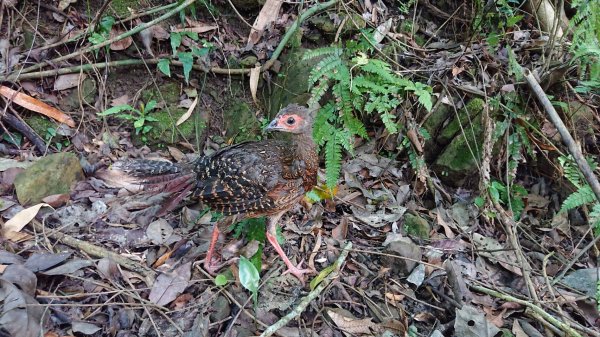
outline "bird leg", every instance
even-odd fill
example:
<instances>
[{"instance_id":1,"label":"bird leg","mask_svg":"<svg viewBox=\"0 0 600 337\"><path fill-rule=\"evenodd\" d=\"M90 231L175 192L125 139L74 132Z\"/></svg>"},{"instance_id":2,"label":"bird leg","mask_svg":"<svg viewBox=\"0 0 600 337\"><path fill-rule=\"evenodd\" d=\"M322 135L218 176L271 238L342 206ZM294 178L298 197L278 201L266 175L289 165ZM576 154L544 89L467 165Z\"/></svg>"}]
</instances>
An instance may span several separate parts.
<instances>
[{"instance_id":1,"label":"bird leg","mask_svg":"<svg viewBox=\"0 0 600 337\"><path fill-rule=\"evenodd\" d=\"M213 263L213 256L215 249L216 244L218 240L220 233L218 226L218 221L213 226L210 244L205 258L204 265L205 270L210 274L214 274L218 270L222 267L217 264Z\"/></svg>"},{"instance_id":2,"label":"bird leg","mask_svg":"<svg viewBox=\"0 0 600 337\"><path fill-rule=\"evenodd\" d=\"M214 223L209 246L206 256L204 260L204 269L212 275L215 275L217 271L230 264L234 263L237 259L237 258L226 261L220 263L219 257L215 256L216 245L218 241L221 232L221 228L225 228L229 227L233 223L234 223L239 219L235 216L228 216L218 220Z\"/></svg>"},{"instance_id":3,"label":"bird leg","mask_svg":"<svg viewBox=\"0 0 600 337\"><path fill-rule=\"evenodd\" d=\"M301 269L303 261L302 261L296 266L291 262L279 244L276 237L277 222L285 212L282 212L275 215L271 216L268 220L266 236L268 240L274 248L281 258L286 265L288 269L285 273L290 273L295 276L304 284L304 279L303 275L306 274L313 273L313 270L309 269Z\"/></svg>"}]
</instances>

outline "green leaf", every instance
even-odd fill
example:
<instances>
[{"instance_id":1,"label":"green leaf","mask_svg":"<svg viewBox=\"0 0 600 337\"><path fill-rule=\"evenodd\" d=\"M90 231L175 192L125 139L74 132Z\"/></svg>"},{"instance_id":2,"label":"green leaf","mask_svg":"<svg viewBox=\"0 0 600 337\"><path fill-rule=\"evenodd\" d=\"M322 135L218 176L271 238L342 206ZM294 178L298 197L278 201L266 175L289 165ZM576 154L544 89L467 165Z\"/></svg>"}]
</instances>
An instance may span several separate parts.
<instances>
[{"instance_id":1,"label":"green leaf","mask_svg":"<svg viewBox=\"0 0 600 337\"><path fill-rule=\"evenodd\" d=\"M514 15L516 16L508 17L507 19L506 26L509 28L513 27L514 25L520 21L523 17L523 15Z\"/></svg>"},{"instance_id":2,"label":"green leaf","mask_svg":"<svg viewBox=\"0 0 600 337\"><path fill-rule=\"evenodd\" d=\"M136 120L135 119L134 126L136 129L141 128L144 124L145 120L144 118L140 118Z\"/></svg>"},{"instance_id":3,"label":"green leaf","mask_svg":"<svg viewBox=\"0 0 600 337\"><path fill-rule=\"evenodd\" d=\"M97 45L106 41L106 38L102 35L98 33L93 33L88 39L90 43L94 44L92 45Z\"/></svg>"},{"instance_id":4,"label":"green leaf","mask_svg":"<svg viewBox=\"0 0 600 337\"><path fill-rule=\"evenodd\" d=\"M98 113L97 114L97 115L102 116L107 116L119 113L125 111L137 111L136 109L131 106L127 104L123 104L125 105L118 105L110 108L102 112Z\"/></svg>"},{"instance_id":5,"label":"green leaf","mask_svg":"<svg viewBox=\"0 0 600 337\"><path fill-rule=\"evenodd\" d=\"M214 283L215 281L215 285L219 286L223 286L227 284L228 282L228 280L226 276L222 274L218 274L215 278Z\"/></svg>"},{"instance_id":6,"label":"green leaf","mask_svg":"<svg viewBox=\"0 0 600 337\"><path fill-rule=\"evenodd\" d=\"M171 32L170 35L170 42L172 49L173 55L175 55L180 45L181 45L182 37L181 33L175 32Z\"/></svg>"},{"instance_id":7,"label":"green leaf","mask_svg":"<svg viewBox=\"0 0 600 337\"><path fill-rule=\"evenodd\" d=\"M145 105L144 110L144 114L148 113L154 109L155 109L157 104L156 100L151 100Z\"/></svg>"},{"instance_id":8,"label":"green leaf","mask_svg":"<svg viewBox=\"0 0 600 337\"><path fill-rule=\"evenodd\" d=\"M100 21L99 25L100 27L100 32L109 33L111 30L115 22L115 21L114 17L110 16L104 16Z\"/></svg>"},{"instance_id":9,"label":"green leaf","mask_svg":"<svg viewBox=\"0 0 600 337\"><path fill-rule=\"evenodd\" d=\"M252 293L253 299L256 305L257 301L257 293L260 279L259 272L251 261L246 258L242 256L239 261L239 276L241 285L245 288Z\"/></svg>"},{"instance_id":10,"label":"green leaf","mask_svg":"<svg viewBox=\"0 0 600 337\"><path fill-rule=\"evenodd\" d=\"M160 59L157 65L157 68L164 74L169 77L171 77L170 64L170 60L168 59Z\"/></svg>"},{"instance_id":11,"label":"green leaf","mask_svg":"<svg viewBox=\"0 0 600 337\"><path fill-rule=\"evenodd\" d=\"M205 56L209 53L210 49L211 48L199 48L195 46L193 46L192 49L192 53L197 57L201 58Z\"/></svg>"},{"instance_id":12,"label":"green leaf","mask_svg":"<svg viewBox=\"0 0 600 337\"><path fill-rule=\"evenodd\" d=\"M478 208L482 208L483 207L485 203L485 199L483 197L479 196L475 198L473 202Z\"/></svg>"},{"instance_id":13,"label":"green leaf","mask_svg":"<svg viewBox=\"0 0 600 337\"><path fill-rule=\"evenodd\" d=\"M330 274L335 270L335 264L333 264L323 269L316 277L311 280L310 285L310 289L313 290Z\"/></svg>"},{"instance_id":14,"label":"green leaf","mask_svg":"<svg viewBox=\"0 0 600 337\"><path fill-rule=\"evenodd\" d=\"M189 81L189 75L192 69L193 61L193 54L190 52L180 52L176 55L178 55L178 60L182 62L183 66L184 77L187 84Z\"/></svg>"}]
</instances>

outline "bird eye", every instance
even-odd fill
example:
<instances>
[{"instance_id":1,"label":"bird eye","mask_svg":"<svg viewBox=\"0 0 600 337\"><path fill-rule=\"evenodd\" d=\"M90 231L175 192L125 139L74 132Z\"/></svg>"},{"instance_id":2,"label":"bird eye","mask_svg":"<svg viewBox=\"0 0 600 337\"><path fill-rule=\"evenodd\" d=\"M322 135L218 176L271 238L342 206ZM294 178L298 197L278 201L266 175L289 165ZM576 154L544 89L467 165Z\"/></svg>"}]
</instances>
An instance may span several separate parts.
<instances>
[{"instance_id":1,"label":"bird eye","mask_svg":"<svg viewBox=\"0 0 600 337\"><path fill-rule=\"evenodd\" d=\"M287 124L289 125L293 125L295 123L295 119L293 117L289 117L286 121Z\"/></svg>"}]
</instances>

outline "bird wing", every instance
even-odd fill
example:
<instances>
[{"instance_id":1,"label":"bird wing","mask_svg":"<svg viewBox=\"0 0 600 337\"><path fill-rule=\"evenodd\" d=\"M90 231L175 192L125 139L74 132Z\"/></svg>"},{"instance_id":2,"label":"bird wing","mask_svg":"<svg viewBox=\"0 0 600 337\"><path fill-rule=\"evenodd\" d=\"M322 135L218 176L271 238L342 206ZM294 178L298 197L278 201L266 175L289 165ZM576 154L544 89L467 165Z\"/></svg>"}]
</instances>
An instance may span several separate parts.
<instances>
[{"instance_id":1,"label":"bird wing","mask_svg":"<svg viewBox=\"0 0 600 337\"><path fill-rule=\"evenodd\" d=\"M289 171L288 164L294 161L289 159L290 153L289 148L285 142L273 140L257 143L242 143L219 151L211 156L202 158L196 163L196 170L198 177L194 195L212 208L225 214L254 213L266 212L282 207L286 201L296 198L298 194L302 195L304 191L298 191L301 187L302 179L285 179L283 172Z\"/></svg>"}]
</instances>

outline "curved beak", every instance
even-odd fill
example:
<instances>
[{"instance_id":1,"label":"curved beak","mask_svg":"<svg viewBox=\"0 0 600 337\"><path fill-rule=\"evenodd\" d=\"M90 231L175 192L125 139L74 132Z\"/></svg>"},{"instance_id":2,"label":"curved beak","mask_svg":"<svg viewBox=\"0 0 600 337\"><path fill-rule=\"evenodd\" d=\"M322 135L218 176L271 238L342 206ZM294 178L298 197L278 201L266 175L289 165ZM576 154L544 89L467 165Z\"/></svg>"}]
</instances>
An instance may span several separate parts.
<instances>
[{"instance_id":1,"label":"curved beak","mask_svg":"<svg viewBox=\"0 0 600 337\"><path fill-rule=\"evenodd\" d=\"M275 118L275 119L271 121L267 127L266 126L265 130L268 131L280 130L281 128L282 127L278 126L278 118Z\"/></svg>"}]
</instances>

